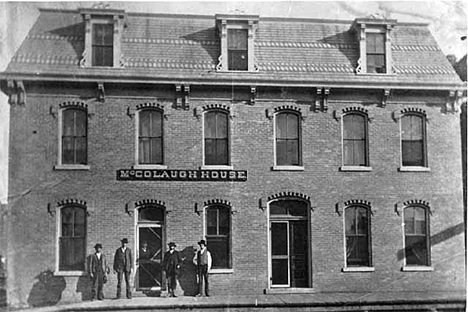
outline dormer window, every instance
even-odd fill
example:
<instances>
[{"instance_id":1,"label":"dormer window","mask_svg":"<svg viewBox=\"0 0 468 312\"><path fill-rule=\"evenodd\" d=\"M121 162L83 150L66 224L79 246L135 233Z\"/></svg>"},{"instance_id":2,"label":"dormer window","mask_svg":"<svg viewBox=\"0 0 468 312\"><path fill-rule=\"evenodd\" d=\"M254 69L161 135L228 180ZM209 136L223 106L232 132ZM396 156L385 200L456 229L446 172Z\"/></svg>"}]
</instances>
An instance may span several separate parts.
<instances>
[{"instance_id":1,"label":"dormer window","mask_svg":"<svg viewBox=\"0 0 468 312\"><path fill-rule=\"evenodd\" d=\"M353 25L353 28L356 32L359 42L359 48L360 54L356 70L356 73L361 74L393 74L392 68L391 47L391 30L396 23L396 20L377 19L368 18L364 19L356 19Z\"/></svg>"},{"instance_id":2,"label":"dormer window","mask_svg":"<svg viewBox=\"0 0 468 312\"><path fill-rule=\"evenodd\" d=\"M121 48L121 37L124 26L125 12L121 10L99 9L84 9L80 11L84 18L85 26L85 42L83 56L80 62L80 67L112 67L114 68L123 67Z\"/></svg>"},{"instance_id":3,"label":"dormer window","mask_svg":"<svg viewBox=\"0 0 468 312\"><path fill-rule=\"evenodd\" d=\"M256 63L254 47L255 33L258 23L258 16L236 15L216 15L216 21L221 41L221 53L219 57L219 62L217 66L217 71L258 71L258 67Z\"/></svg>"}]
</instances>

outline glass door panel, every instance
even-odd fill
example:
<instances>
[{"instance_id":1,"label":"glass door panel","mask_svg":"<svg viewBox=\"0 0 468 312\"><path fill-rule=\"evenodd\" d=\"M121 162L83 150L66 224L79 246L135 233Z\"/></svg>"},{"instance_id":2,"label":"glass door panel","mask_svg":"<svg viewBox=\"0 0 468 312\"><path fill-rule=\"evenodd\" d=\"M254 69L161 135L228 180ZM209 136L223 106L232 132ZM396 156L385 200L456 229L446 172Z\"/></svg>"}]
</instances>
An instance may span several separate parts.
<instances>
[{"instance_id":1,"label":"glass door panel","mask_svg":"<svg viewBox=\"0 0 468 312\"><path fill-rule=\"evenodd\" d=\"M162 262L163 252L162 248L163 244L163 236L162 238L163 229L161 226L155 225L144 226L140 225L138 227L138 245L137 278L137 288L142 289L160 289L162 281Z\"/></svg>"},{"instance_id":2,"label":"glass door panel","mask_svg":"<svg viewBox=\"0 0 468 312\"><path fill-rule=\"evenodd\" d=\"M291 283L291 287L308 287L308 281L309 277L308 270L308 240L307 221L289 221L290 231L290 243Z\"/></svg>"},{"instance_id":3,"label":"glass door panel","mask_svg":"<svg viewBox=\"0 0 468 312\"><path fill-rule=\"evenodd\" d=\"M271 282L272 286L289 286L289 250L288 237L289 235L288 222L271 222L271 255L272 263Z\"/></svg>"}]
</instances>

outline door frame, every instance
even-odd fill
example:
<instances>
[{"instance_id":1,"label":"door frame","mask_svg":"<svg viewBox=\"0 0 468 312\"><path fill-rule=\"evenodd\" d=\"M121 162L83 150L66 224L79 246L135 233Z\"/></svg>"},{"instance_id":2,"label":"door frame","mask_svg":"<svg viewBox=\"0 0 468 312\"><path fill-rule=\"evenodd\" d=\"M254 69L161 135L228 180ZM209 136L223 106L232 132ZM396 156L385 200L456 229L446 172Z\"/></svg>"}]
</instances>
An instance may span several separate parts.
<instances>
[{"instance_id":1,"label":"door frame","mask_svg":"<svg viewBox=\"0 0 468 312\"><path fill-rule=\"evenodd\" d=\"M165 282L164 274L165 273L161 272L161 286L156 286L149 288L143 288L137 287L137 271L138 269L137 260L139 256L140 243L139 238L139 228L160 227L161 229L161 261L162 261L165 250L166 232L166 228L165 224L166 218L162 221L147 221L139 222L138 217L140 209L149 208L148 206L142 206L135 209L134 217L135 227L134 226L135 232L135 244L134 257L133 272L135 272L134 281L134 289L137 290L152 290L150 291L164 290ZM165 207L154 206L154 209L162 209L165 217Z\"/></svg>"},{"instance_id":2,"label":"door frame","mask_svg":"<svg viewBox=\"0 0 468 312\"><path fill-rule=\"evenodd\" d=\"M268 288L290 288L291 282L290 261L289 257L290 255L289 244L288 247L288 285L272 285L272 258L271 254L272 250L271 241L271 222L288 222L288 241L289 239L289 221L299 220L298 218L290 217L276 217L272 219L270 213L270 204L277 201L299 201L303 202L307 204L307 217L306 221L307 225L307 241L308 249L307 253L308 259L308 288L313 288L312 285L312 254L311 219L310 206L310 202L301 198L291 197L286 197L269 201L267 205L267 254L268 281L267 279Z\"/></svg>"}]
</instances>

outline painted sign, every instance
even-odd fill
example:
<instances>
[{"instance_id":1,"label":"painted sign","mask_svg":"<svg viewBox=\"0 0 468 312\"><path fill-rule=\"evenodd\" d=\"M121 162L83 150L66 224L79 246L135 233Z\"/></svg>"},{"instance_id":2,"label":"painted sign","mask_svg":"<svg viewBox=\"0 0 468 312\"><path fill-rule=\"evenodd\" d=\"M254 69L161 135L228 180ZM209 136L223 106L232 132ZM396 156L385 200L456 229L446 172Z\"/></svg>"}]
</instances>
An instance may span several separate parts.
<instances>
[{"instance_id":1,"label":"painted sign","mask_svg":"<svg viewBox=\"0 0 468 312\"><path fill-rule=\"evenodd\" d=\"M128 181L222 181L243 182L247 180L247 170L183 170L139 169L119 169L117 172L117 180Z\"/></svg>"}]
</instances>

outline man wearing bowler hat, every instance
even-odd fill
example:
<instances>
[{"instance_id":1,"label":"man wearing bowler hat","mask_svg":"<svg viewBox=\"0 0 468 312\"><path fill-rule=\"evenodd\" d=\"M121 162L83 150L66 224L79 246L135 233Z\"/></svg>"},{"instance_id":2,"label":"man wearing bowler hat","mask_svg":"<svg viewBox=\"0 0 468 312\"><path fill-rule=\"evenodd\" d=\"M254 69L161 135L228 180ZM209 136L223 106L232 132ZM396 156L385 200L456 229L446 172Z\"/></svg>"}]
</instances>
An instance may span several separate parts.
<instances>
[{"instance_id":1,"label":"man wearing bowler hat","mask_svg":"<svg viewBox=\"0 0 468 312\"><path fill-rule=\"evenodd\" d=\"M126 291L126 295L128 299L132 299L130 284L130 276L133 264L132 252L128 246L127 248L128 241L127 237L121 240L121 247L118 248L115 253L113 267L114 271L117 275L118 279L117 290L117 298L118 300L121 296L122 276L125 275Z\"/></svg>"},{"instance_id":2,"label":"man wearing bowler hat","mask_svg":"<svg viewBox=\"0 0 468 312\"><path fill-rule=\"evenodd\" d=\"M211 268L212 262L212 258L210 252L206 249L206 240L202 240L197 243L201 247L196 253L194 257L193 262L197 267L198 292L197 297L202 296L203 292L203 282L205 285L205 292L206 296L209 296L209 289L208 274Z\"/></svg>"},{"instance_id":3,"label":"man wearing bowler hat","mask_svg":"<svg viewBox=\"0 0 468 312\"><path fill-rule=\"evenodd\" d=\"M174 292L176 288L176 276L178 273L179 268L180 270L180 265L182 261L179 251L175 250L176 246L177 245L173 242L168 243L169 249L164 255L163 264L163 268L166 274L167 283L168 291L168 297L177 297Z\"/></svg>"},{"instance_id":4,"label":"man wearing bowler hat","mask_svg":"<svg viewBox=\"0 0 468 312\"><path fill-rule=\"evenodd\" d=\"M104 300L103 289L103 285L107 280L107 275L105 275L109 273L109 267L108 267L105 255L101 253L102 249L102 245L98 242L94 247L96 252L90 257L89 268L88 266L89 274L90 278L91 276L92 282L92 301L97 297L98 300Z\"/></svg>"}]
</instances>

